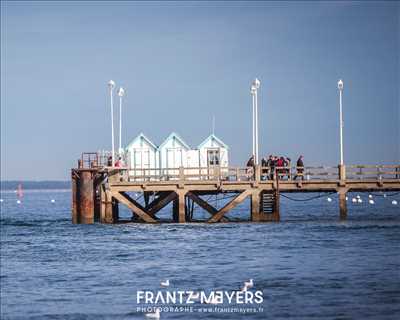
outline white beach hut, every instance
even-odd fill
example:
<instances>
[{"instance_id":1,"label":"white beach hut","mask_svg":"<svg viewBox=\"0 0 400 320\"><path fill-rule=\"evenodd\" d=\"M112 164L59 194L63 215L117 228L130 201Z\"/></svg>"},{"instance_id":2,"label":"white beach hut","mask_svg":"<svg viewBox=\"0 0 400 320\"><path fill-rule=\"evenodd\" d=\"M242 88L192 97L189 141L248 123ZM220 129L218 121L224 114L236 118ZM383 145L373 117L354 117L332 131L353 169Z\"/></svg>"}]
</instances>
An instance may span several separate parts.
<instances>
[{"instance_id":1,"label":"white beach hut","mask_svg":"<svg viewBox=\"0 0 400 320\"><path fill-rule=\"evenodd\" d=\"M183 167L187 167L188 163L188 156L190 153L190 148L188 144L177 134L173 132L169 135L159 147L158 149L159 155L159 164L160 162L159 168L163 169L167 169Z\"/></svg>"},{"instance_id":2,"label":"white beach hut","mask_svg":"<svg viewBox=\"0 0 400 320\"><path fill-rule=\"evenodd\" d=\"M201 168L217 166L226 167L229 165L228 154L229 147L220 139L213 134L209 135L198 147L199 153L199 164Z\"/></svg>"},{"instance_id":3,"label":"white beach hut","mask_svg":"<svg viewBox=\"0 0 400 320\"><path fill-rule=\"evenodd\" d=\"M126 148L127 156L127 164L129 168L136 169L153 169L158 167L159 159L158 157L157 146L149 139L142 133L141 133L130 142ZM139 173L135 172L136 176Z\"/></svg>"}]
</instances>

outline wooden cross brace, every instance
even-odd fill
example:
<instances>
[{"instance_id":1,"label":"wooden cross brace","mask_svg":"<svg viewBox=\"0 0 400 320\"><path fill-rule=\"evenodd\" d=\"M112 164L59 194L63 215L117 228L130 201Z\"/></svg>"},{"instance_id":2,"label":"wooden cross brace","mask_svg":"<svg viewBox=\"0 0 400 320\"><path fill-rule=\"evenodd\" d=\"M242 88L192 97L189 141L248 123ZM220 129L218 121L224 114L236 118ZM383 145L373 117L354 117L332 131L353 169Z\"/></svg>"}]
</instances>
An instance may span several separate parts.
<instances>
[{"instance_id":1,"label":"wooden cross brace","mask_svg":"<svg viewBox=\"0 0 400 320\"><path fill-rule=\"evenodd\" d=\"M247 189L234 198L217 212L210 218L207 222L211 223L218 222L222 219L225 214L232 209L242 202L247 196L251 195L252 191L251 189Z\"/></svg>"},{"instance_id":2,"label":"wooden cross brace","mask_svg":"<svg viewBox=\"0 0 400 320\"><path fill-rule=\"evenodd\" d=\"M119 202L124 204L125 205L130 209L133 211L141 218L146 222L152 223L156 223L158 221L147 212L145 208L127 194L125 193L121 193L117 191L111 191L111 196L118 200Z\"/></svg>"}]
</instances>

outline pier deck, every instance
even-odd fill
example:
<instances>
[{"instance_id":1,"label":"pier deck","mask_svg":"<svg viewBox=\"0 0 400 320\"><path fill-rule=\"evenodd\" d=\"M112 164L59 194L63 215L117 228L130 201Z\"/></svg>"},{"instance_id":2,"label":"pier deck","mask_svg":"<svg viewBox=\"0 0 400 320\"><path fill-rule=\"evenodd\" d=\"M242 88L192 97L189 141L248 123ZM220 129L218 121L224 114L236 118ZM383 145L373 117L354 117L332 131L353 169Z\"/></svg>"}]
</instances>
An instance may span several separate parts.
<instances>
[{"instance_id":1,"label":"pier deck","mask_svg":"<svg viewBox=\"0 0 400 320\"><path fill-rule=\"evenodd\" d=\"M280 221L280 194L292 192L338 192L340 219L347 219L347 208L346 193L354 191L360 192L383 191L400 191L400 165L354 165L350 166L289 168L285 167L272 168L258 166L245 168L233 167L184 168L152 169L122 168L99 166L94 161L85 167L83 161L79 161L78 168L72 169L72 219L74 223L114 223L121 222L118 209L120 204L124 205L132 211L132 222L157 223L161 221L157 216L158 212L172 202L172 213L170 221L182 223L198 221L193 218L193 209L195 204L209 213L209 218L203 221L211 223L232 221L228 212L250 197L250 221L255 222ZM220 208L216 208L204 198L204 195L229 194L229 200ZM141 193L144 203L133 197L132 193Z\"/></svg>"}]
</instances>

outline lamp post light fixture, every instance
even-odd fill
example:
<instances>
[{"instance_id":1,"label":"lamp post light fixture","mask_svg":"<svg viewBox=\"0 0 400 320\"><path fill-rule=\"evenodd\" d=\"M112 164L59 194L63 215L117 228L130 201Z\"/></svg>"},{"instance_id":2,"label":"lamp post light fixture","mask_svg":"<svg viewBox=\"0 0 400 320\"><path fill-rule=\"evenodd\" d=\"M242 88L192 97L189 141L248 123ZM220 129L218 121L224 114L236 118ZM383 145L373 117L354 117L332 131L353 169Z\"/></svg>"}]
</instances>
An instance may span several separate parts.
<instances>
[{"instance_id":1,"label":"lamp post light fixture","mask_svg":"<svg viewBox=\"0 0 400 320\"><path fill-rule=\"evenodd\" d=\"M115 83L112 79L108 82L108 86L110 90L110 96L111 114L111 129L112 147L112 166L114 166L115 160L115 156L114 137L114 124L113 115L114 111L113 106L113 90L115 87Z\"/></svg>"},{"instance_id":2,"label":"lamp post light fixture","mask_svg":"<svg viewBox=\"0 0 400 320\"><path fill-rule=\"evenodd\" d=\"M254 161L255 165L258 165L259 161L259 150L258 119L258 88L259 90L261 84L259 79L255 78L255 79L252 84L251 91L253 98L253 149Z\"/></svg>"},{"instance_id":3,"label":"lamp post light fixture","mask_svg":"<svg viewBox=\"0 0 400 320\"><path fill-rule=\"evenodd\" d=\"M121 86L118 91L119 101L119 154L121 157L122 153L122 115L122 97L124 96L125 92L123 88Z\"/></svg>"},{"instance_id":4,"label":"lamp post light fixture","mask_svg":"<svg viewBox=\"0 0 400 320\"><path fill-rule=\"evenodd\" d=\"M338 85L339 95L339 104L340 130L340 164L342 167L344 163L343 156L343 120L342 101L342 96L344 85L343 81L344 80L340 79L337 84Z\"/></svg>"}]
</instances>

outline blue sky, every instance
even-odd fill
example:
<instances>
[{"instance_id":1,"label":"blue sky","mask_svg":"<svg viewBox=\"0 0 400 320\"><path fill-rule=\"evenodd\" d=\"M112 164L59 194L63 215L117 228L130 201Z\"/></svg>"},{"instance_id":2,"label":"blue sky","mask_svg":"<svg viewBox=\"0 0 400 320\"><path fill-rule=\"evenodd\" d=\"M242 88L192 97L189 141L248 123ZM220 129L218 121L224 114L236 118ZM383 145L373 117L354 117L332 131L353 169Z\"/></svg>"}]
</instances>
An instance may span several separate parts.
<instances>
[{"instance_id":1,"label":"blue sky","mask_svg":"<svg viewBox=\"0 0 400 320\"><path fill-rule=\"evenodd\" d=\"M339 132L337 80L342 77L345 84L343 105L344 109L345 163L352 164L393 163L400 160L400 46L400 5L396 2L145 2L1 2L1 179L67 179L81 152L110 149L110 117L107 82L112 79L126 90L123 115L123 144L127 143L142 131L158 145L172 131L176 131L192 146L197 146L211 131L212 115L216 117L216 134L230 146L230 164L242 165L251 153L251 99L249 88L253 77L261 79L260 100L260 154L282 154L294 158L304 153L306 164L335 165L339 160Z\"/></svg>"}]
</instances>

